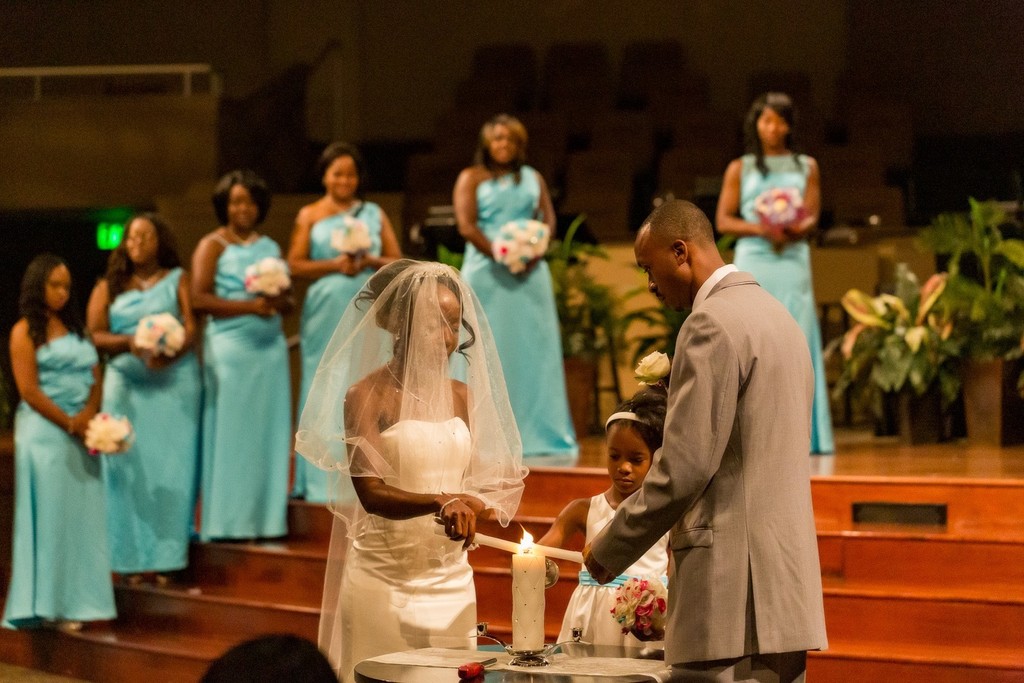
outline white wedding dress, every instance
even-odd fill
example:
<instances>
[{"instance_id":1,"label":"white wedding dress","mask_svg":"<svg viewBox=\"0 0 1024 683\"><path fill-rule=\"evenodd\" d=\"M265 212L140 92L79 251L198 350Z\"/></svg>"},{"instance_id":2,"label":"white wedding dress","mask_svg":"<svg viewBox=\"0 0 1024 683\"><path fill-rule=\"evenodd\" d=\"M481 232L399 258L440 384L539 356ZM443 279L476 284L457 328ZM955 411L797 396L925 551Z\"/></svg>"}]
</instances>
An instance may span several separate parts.
<instances>
[{"instance_id":1,"label":"white wedding dress","mask_svg":"<svg viewBox=\"0 0 1024 683\"><path fill-rule=\"evenodd\" d=\"M338 647L342 681L353 681L353 667L362 660L388 653L428 647L472 648L476 622L476 600L472 569L460 544L434 531L438 526L431 515L404 520L392 520L368 514L365 525L353 541L345 562L339 601L341 626ZM396 473L384 482L407 491L428 493L461 492L464 474L471 459L471 435L465 423L458 417L441 423L403 419L382 433L385 455Z\"/></svg>"}]
</instances>

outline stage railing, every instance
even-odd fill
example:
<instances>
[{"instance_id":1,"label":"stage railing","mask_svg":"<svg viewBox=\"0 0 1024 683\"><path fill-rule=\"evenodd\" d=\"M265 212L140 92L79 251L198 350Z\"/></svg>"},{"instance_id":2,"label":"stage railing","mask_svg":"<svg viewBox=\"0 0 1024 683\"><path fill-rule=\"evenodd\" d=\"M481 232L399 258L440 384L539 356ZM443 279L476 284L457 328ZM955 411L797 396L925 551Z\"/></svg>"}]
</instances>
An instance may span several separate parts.
<instances>
[{"instance_id":1,"label":"stage railing","mask_svg":"<svg viewBox=\"0 0 1024 683\"><path fill-rule=\"evenodd\" d=\"M43 98L43 79L75 77L80 78L99 78L115 76L181 75L181 96L188 97L193 94L194 86L193 80L197 76L208 76L209 94L220 95L221 91L220 79L209 64L186 63L182 64L69 66L43 67L20 67L0 68L0 79L31 79L33 86L33 100L37 101Z\"/></svg>"}]
</instances>

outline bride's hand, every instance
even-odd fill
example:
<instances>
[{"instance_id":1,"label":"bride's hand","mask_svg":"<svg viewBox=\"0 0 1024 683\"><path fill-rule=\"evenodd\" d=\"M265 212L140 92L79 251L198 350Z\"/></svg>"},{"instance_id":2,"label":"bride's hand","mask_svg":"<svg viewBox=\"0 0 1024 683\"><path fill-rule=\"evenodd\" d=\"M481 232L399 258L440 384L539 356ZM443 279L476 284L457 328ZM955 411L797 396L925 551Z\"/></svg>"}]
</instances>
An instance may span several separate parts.
<instances>
[{"instance_id":1,"label":"bride's hand","mask_svg":"<svg viewBox=\"0 0 1024 683\"><path fill-rule=\"evenodd\" d=\"M480 504L482 509L482 503L471 496L453 496L451 500L445 503L438 514L439 520L444 526L445 534L452 540L463 540L463 550L470 548L476 529L476 512L465 499L470 498Z\"/></svg>"},{"instance_id":2,"label":"bride's hand","mask_svg":"<svg viewBox=\"0 0 1024 683\"><path fill-rule=\"evenodd\" d=\"M486 509L486 506L484 502L478 498L472 495L464 493L454 494L454 495L471 509L477 517L482 516Z\"/></svg>"}]
</instances>

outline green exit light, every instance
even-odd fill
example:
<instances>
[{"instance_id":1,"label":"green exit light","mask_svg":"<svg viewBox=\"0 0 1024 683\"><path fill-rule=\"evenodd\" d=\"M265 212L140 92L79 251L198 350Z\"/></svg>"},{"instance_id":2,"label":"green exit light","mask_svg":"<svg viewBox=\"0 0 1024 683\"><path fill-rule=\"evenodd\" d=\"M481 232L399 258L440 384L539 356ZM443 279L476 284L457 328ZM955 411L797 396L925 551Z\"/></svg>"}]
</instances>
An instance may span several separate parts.
<instances>
[{"instance_id":1,"label":"green exit light","mask_svg":"<svg viewBox=\"0 0 1024 683\"><path fill-rule=\"evenodd\" d=\"M109 251L115 249L122 241L124 235L125 227L123 223L114 223L102 222L97 224L96 235L97 246L100 250Z\"/></svg>"}]
</instances>

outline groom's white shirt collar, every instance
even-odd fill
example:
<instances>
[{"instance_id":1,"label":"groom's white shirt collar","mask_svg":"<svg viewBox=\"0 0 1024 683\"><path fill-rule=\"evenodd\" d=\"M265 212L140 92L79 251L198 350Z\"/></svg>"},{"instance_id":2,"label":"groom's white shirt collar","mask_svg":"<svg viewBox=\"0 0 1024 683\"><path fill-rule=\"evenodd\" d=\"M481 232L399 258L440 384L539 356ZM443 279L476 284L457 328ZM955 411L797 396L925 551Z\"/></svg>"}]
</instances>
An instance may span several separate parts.
<instances>
[{"instance_id":1,"label":"groom's white shirt collar","mask_svg":"<svg viewBox=\"0 0 1024 683\"><path fill-rule=\"evenodd\" d=\"M695 297L691 310L696 310L709 295L714 286L730 273L738 272L738 268L733 264L725 264L714 271L711 275L702 285L699 289Z\"/></svg>"}]
</instances>

